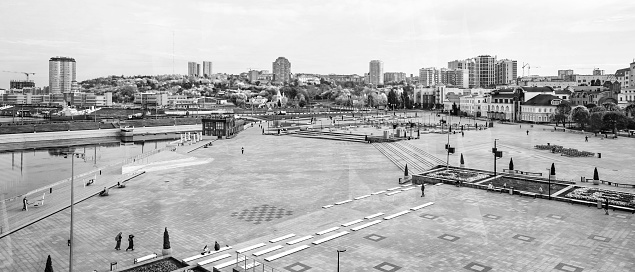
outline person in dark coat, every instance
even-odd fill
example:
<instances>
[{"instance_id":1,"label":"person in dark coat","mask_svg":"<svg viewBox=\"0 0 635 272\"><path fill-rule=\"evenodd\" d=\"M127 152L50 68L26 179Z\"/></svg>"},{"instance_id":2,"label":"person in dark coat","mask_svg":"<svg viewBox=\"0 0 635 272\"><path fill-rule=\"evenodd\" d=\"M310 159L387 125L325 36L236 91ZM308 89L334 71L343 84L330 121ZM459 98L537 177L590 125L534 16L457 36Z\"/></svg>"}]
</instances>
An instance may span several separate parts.
<instances>
[{"instance_id":1,"label":"person in dark coat","mask_svg":"<svg viewBox=\"0 0 635 272\"><path fill-rule=\"evenodd\" d=\"M134 240L133 242L134 235L130 234L128 240L129 244L126 250L126 251L130 250L134 251Z\"/></svg>"},{"instance_id":2,"label":"person in dark coat","mask_svg":"<svg viewBox=\"0 0 635 272\"><path fill-rule=\"evenodd\" d=\"M425 185L423 182L421 185L421 197L424 197L425 195Z\"/></svg>"},{"instance_id":3,"label":"person in dark coat","mask_svg":"<svg viewBox=\"0 0 635 272\"><path fill-rule=\"evenodd\" d=\"M609 215L609 203L608 198L605 198L604 208L605 210L605 215Z\"/></svg>"},{"instance_id":4,"label":"person in dark coat","mask_svg":"<svg viewBox=\"0 0 635 272\"><path fill-rule=\"evenodd\" d=\"M220 246L218 242L216 241L215 240L214 250L217 251L220 249Z\"/></svg>"},{"instance_id":5,"label":"person in dark coat","mask_svg":"<svg viewBox=\"0 0 635 272\"><path fill-rule=\"evenodd\" d=\"M526 131L527 135L529 134L529 130Z\"/></svg>"},{"instance_id":6,"label":"person in dark coat","mask_svg":"<svg viewBox=\"0 0 635 272\"><path fill-rule=\"evenodd\" d=\"M23 199L23 209L21 210L26 211L28 211L28 204L29 204L27 199L26 196Z\"/></svg>"},{"instance_id":7,"label":"person in dark coat","mask_svg":"<svg viewBox=\"0 0 635 272\"><path fill-rule=\"evenodd\" d=\"M120 234L119 232L115 238L116 242L116 245L115 250L120 250L121 243L122 237L122 232L120 232Z\"/></svg>"}]
</instances>

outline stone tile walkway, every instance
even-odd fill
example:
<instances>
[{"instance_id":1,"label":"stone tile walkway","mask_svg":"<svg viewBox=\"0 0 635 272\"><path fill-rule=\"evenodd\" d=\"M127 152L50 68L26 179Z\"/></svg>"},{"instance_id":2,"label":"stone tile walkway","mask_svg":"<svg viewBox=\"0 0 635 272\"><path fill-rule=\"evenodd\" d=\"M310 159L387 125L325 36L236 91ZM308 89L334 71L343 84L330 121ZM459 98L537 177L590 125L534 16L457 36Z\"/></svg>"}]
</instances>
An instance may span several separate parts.
<instances>
[{"instance_id":1,"label":"stone tile walkway","mask_svg":"<svg viewBox=\"0 0 635 272\"><path fill-rule=\"evenodd\" d=\"M200 149L186 155L200 159L214 158L210 163L149 172L107 197L94 197L76 205L75 271L108 271L110 262L118 262L119 267L130 265L134 258L161 251L163 228L168 227L174 256L181 259L198 254L205 244L219 243L238 249L261 243L277 245L266 241L291 233L301 237L380 212L390 215L432 201L436 204L317 245L308 240L284 249L308 244L310 248L270 262L263 259L278 252L273 252L257 257L259 261L283 271L293 269L304 271L334 271L337 264L337 249L347 249L340 256L340 271L487 271L568 271L631 271L635 264L635 222L631 214L612 212L608 215L596 208L539 199L533 199L451 186L430 186L422 199L417 189L389 196L377 195L327 209L322 206L397 186L397 179L404 174L370 144L341 144L337 142L287 137L264 136L256 129L245 131L233 139L216 141L212 148ZM0 271L43 271L46 258L50 253L56 272L68 269L68 248L69 211L65 210L0 239ZM526 147L513 155L518 169L540 170L539 159L548 162L549 155L535 150L509 126L499 126L490 130L466 133L466 138L455 138L459 153L465 148L467 167L489 169L489 138L496 137L511 147ZM447 136L433 134L408 142L438 156L442 153ZM119 232L135 235L135 251L114 251L114 237ZM563 161L562 176L588 168L589 163L575 158L552 157ZM572 134L539 131L536 126L535 143L555 140L575 142ZM261 219L259 224L246 220L255 207L270 207L285 210L280 216L269 216L260 209L251 217ZM603 169L612 167L619 159L595 159ZM631 146L614 155L626 159ZM610 143L629 143L630 139L619 139ZM631 169L616 168L626 176ZM562 139L548 138L555 134L564 135Z\"/></svg>"}]
</instances>

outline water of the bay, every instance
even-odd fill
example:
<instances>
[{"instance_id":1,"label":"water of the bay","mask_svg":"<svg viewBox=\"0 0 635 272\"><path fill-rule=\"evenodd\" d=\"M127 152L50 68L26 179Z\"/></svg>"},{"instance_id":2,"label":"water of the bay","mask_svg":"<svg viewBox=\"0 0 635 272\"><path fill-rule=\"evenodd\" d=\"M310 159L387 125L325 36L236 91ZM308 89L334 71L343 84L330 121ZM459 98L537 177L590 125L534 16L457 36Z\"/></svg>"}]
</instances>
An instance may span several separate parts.
<instances>
[{"instance_id":1,"label":"water of the bay","mask_svg":"<svg viewBox=\"0 0 635 272\"><path fill-rule=\"evenodd\" d=\"M131 143L121 143L118 138L95 140L91 143L80 145L67 144L67 146L55 144L56 147L40 146L33 148L18 150L0 150L0 197L11 197L25 193L71 177L71 157L64 158L63 152L85 153L84 158L74 158L74 175L91 171L101 167L122 161L126 158L164 147L172 140L142 141Z\"/></svg>"}]
</instances>

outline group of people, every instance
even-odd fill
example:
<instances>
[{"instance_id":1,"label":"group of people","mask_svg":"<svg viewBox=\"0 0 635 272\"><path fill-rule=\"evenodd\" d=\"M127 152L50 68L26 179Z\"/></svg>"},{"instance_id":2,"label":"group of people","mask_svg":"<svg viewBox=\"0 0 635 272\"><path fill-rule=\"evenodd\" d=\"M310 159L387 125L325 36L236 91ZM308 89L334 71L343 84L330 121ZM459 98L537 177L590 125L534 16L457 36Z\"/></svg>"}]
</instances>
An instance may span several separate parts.
<instances>
[{"instance_id":1,"label":"group of people","mask_svg":"<svg viewBox=\"0 0 635 272\"><path fill-rule=\"evenodd\" d=\"M201 255L204 255L210 253L211 251L208 246L209 245L205 245L203 249L203 252L201 252ZM216 251L220 250L220 246L218 242L216 240L214 246L214 251Z\"/></svg>"},{"instance_id":2,"label":"group of people","mask_svg":"<svg viewBox=\"0 0 635 272\"><path fill-rule=\"evenodd\" d=\"M134 235L130 234L128 237L128 246L126 249L126 251L130 250L134 251L134 239L133 241ZM121 243L122 237L122 232L119 232L115 238L116 242L116 245L115 250L120 250Z\"/></svg>"}]
</instances>

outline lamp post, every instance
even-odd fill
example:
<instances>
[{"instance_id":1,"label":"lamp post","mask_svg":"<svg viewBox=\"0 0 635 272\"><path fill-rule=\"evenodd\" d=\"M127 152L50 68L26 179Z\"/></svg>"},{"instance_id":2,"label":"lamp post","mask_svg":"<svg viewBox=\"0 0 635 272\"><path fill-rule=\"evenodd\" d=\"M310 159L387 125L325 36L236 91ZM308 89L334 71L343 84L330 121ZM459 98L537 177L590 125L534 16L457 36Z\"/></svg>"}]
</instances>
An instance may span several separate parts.
<instances>
[{"instance_id":1,"label":"lamp post","mask_svg":"<svg viewBox=\"0 0 635 272\"><path fill-rule=\"evenodd\" d=\"M499 156L497 156L503 152L499 153L496 146L496 141L500 139L494 139L494 149L493 147L492 151L494 158L494 176L498 175L497 174L496 165L496 160L497 160Z\"/></svg>"},{"instance_id":2,"label":"lamp post","mask_svg":"<svg viewBox=\"0 0 635 272\"><path fill-rule=\"evenodd\" d=\"M69 272L73 272L73 246L74 240L73 242L74 224L74 157L81 158L85 159L85 153L68 152L63 154L65 159L69 154L71 157L71 204L70 208L71 208L70 216L71 220L70 225L70 235L69 244L70 248L69 261Z\"/></svg>"},{"instance_id":3,"label":"lamp post","mask_svg":"<svg viewBox=\"0 0 635 272\"><path fill-rule=\"evenodd\" d=\"M549 201L551 198L551 176L556 174L555 171L555 167L554 163L552 163L549 173L549 180L548 197Z\"/></svg>"},{"instance_id":4,"label":"lamp post","mask_svg":"<svg viewBox=\"0 0 635 272\"><path fill-rule=\"evenodd\" d=\"M339 263L340 263L339 259L340 261L340 253L345 252L346 252L346 249L341 249L343 250L338 249L337 252L338 253L337 256L338 256L337 263L337 270L338 272L340 271L339 267L340 267Z\"/></svg>"}]
</instances>

